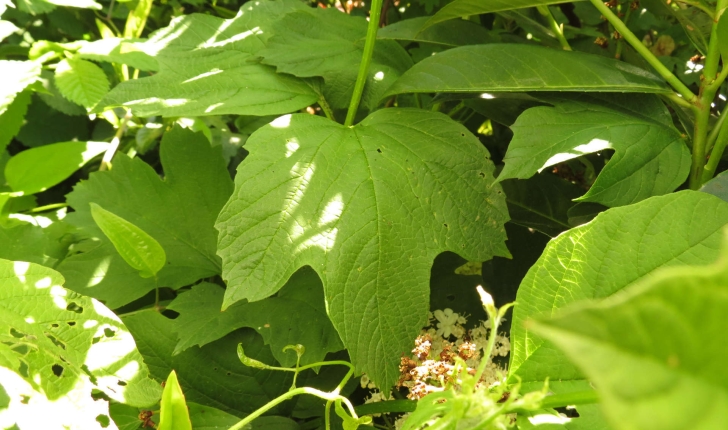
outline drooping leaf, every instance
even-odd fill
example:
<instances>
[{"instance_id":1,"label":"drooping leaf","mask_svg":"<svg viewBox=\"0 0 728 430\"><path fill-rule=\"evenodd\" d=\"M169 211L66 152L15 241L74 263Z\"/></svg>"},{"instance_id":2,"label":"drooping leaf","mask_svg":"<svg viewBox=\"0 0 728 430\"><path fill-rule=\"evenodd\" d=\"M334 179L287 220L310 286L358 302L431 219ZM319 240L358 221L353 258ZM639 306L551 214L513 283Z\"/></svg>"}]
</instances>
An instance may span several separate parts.
<instances>
[{"instance_id":1,"label":"drooping leaf","mask_svg":"<svg viewBox=\"0 0 728 430\"><path fill-rule=\"evenodd\" d=\"M25 369L15 368L9 369L24 380L40 395L52 401L67 395L73 390L85 390L98 389L114 400L135 406L149 406L157 402L161 393L158 386L148 376L147 369L141 356L136 349L134 340L119 319L106 307L94 300L63 288L63 277L54 270L31 263L0 260L0 322L2 342L13 346L13 352Z\"/></svg>"},{"instance_id":2,"label":"drooping leaf","mask_svg":"<svg viewBox=\"0 0 728 430\"><path fill-rule=\"evenodd\" d=\"M249 327L255 329L271 347L274 356L281 365L292 368L296 363L296 354L282 350L286 345L301 344L305 346L306 351L301 360L301 365L323 361L327 353L344 349L339 337L326 314L322 284L315 272L309 268L304 268L295 273L277 295L257 302L236 304L221 312L225 290L216 285L207 283L196 284L190 291L177 297L167 308L175 311L181 314L174 320L175 332L180 340L174 349L176 354L194 345L205 345L241 327Z\"/></svg>"},{"instance_id":3,"label":"drooping leaf","mask_svg":"<svg viewBox=\"0 0 728 430\"><path fill-rule=\"evenodd\" d=\"M0 153L4 152L7 146L16 135L22 126L31 99L30 92L25 91L20 93L7 108L4 113L0 115Z\"/></svg>"},{"instance_id":4,"label":"drooping leaf","mask_svg":"<svg viewBox=\"0 0 728 430\"><path fill-rule=\"evenodd\" d=\"M380 29L377 33L377 38L382 39L401 40L422 43L429 43L452 47L457 46L481 44L490 41L491 38L487 29L480 25L469 21L449 22L439 23L430 27L425 28L425 24L429 18L427 17L418 17L400 21Z\"/></svg>"},{"instance_id":5,"label":"drooping leaf","mask_svg":"<svg viewBox=\"0 0 728 430\"><path fill-rule=\"evenodd\" d=\"M601 56L521 44L488 44L454 48L422 60L406 72L390 87L385 96L408 93L455 92L487 92L564 91L633 92L665 93L670 91L660 78L647 71L631 65Z\"/></svg>"},{"instance_id":6,"label":"drooping leaf","mask_svg":"<svg viewBox=\"0 0 728 430\"><path fill-rule=\"evenodd\" d=\"M456 0L446 5L430 18L425 27L426 28L434 25L440 22L457 18L496 12L514 9L526 8L568 2L565 0L490 0L486 1L480 0Z\"/></svg>"},{"instance_id":7,"label":"drooping leaf","mask_svg":"<svg viewBox=\"0 0 728 430\"><path fill-rule=\"evenodd\" d=\"M668 111L658 98L650 95L614 95L604 96L581 95L574 97L564 97L542 98L554 107L544 106L529 109L522 114L511 128L515 134L504 159L505 167L497 179L526 178L547 167L582 155L612 149L614 153L589 190L580 200L600 203L610 207L631 204L652 196L664 194L672 191L685 181L689 172L690 153L681 135L673 126Z\"/></svg>"},{"instance_id":8,"label":"drooping leaf","mask_svg":"<svg viewBox=\"0 0 728 430\"><path fill-rule=\"evenodd\" d=\"M367 29L367 21L360 17L351 16L341 12L337 8L315 9L309 8L290 13L272 25L273 36L267 41L267 48L259 52L265 64L275 65L278 71L301 77L323 77L324 85L323 92L330 105L335 108L348 108L358 72L358 66L361 61ZM361 104L371 110L377 106L384 91L405 71L412 66L412 60L405 50L395 41L381 40L376 43Z\"/></svg>"},{"instance_id":9,"label":"drooping leaf","mask_svg":"<svg viewBox=\"0 0 728 430\"><path fill-rule=\"evenodd\" d=\"M166 381L160 404L160 421L157 430L192 430L192 424L190 420L190 416L183 392L179 384L175 371L172 370Z\"/></svg>"},{"instance_id":10,"label":"drooping leaf","mask_svg":"<svg viewBox=\"0 0 728 430\"><path fill-rule=\"evenodd\" d=\"M4 114L15 98L17 94L24 90L27 86L37 81L41 71L41 64L31 61L22 61L0 60L0 70L2 70L3 81L0 87L0 115Z\"/></svg>"},{"instance_id":11,"label":"drooping leaf","mask_svg":"<svg viewBox=\"0 0 728 430\"><path fill-rule=\"evenodd\" d=\"M57 66L55 73L55 85L64 97L73 102L88 108L95 106L107 93L110 85L107 77L104 71L97 65L89 61L77 58L69 58L61 61Z\"/></svg>"},{"instance_id":12,"label":"drooping leaf","mask_svg":"<svg viewBox=\"0 0 728 430\"><path fill-rule=\"evenodd\" d=\"M728 172L722 172L714 178L704 184L700 189L700 191L708 193L720 198L723 200L728 202Z\"/></svg>"},{"instance_id":13,"label":"drooping leaf","mask_svg":"<svg viewBox=\"0 0 728 430\"><path fill-rule=\"evenodd\" d=\"M246 346L246 353L263 362L270 363L274 360L269 348L263 345L263 339L251 329L239 330L201 348L191 348L178 355L172 355L177 342L174 332L173 321L152 310L148 310L124 317L123 320L137 342L151 374L160 381L164 380L173 368L176 372L187 401L204 404L240 416L247 415L290 388L291 376L288 372L265 371L245 367L237 358L236 347L239 342ZM273 409L271 413L282 412L290 408L291 404L283 404Z\"/></svg>"},{"instance_id":14,"label":"drooping leaf","mask_svg":"<svg viewBox=\"0 0 728 430\"><path fill-rule=\"evenodd\" d=\"M553 237L570 228L568 221L568 210L575 204L571 201L579 196L584 192L576 186L549 173L543 173L527 180L506 180L501 182L507 201L511 221L526 227L535 229Z\"/></svg>"},{"instance_id":15,"label":"drooping leaf","mask_svg":"<svg viewBox=\"0 0 728 430\"><path fill-rule=\"evenodd\" d=\"M154 238L132 223L104 209L96 203L90 203L92 217L97 225L109 239L121 257L132 267L140 272L140 276L144 278L154 277L164 266L166 262L166 255L163 248Z\"/></svg>"},{"instance_id":16,"label":"drooping leaf","mask_svg":"<svg viewBox=\"0 0 728 430\"><path fill-rule=\"evenodd\" d=\"M144 52L143 40L139 39L127 39L114 37L97 40L93 42L80 41L76 42L81 45L76 54L81 58L96 61L105 61L120 64L126 64L137 69L145 71L159 71L159 66L155 58Z\"/></svg>"},{"instance_id":17,"label":"drooping leaf","mask_svg":"<svg viewBox=\"0 0 728 430\"><path fill-rule=\"evenodd\" d=\"M71 255L58 266L58 270L66 277L69 288L106 301L107 305L114 308L130 302L155 288L154 280L141 278L138 271L129 266L119 255L91 218L89 203L93 202L134 224L157 240L166 253L168 264L158 273L159 285L175 288L190 284L199 279L220 273L220 259L215 255L217 235L213 225L215 218L232 191L232 183L219 148L212 148L206 138L201 134L176 127L165 134L161 144L160 155L165 174L164 181L149 165L138 159L130 159L122 154L116 154L111 171L92 173L88 181L80 182L67 197L68 204L76 210L65 219L70 223L80 228L87 240L78 246L82 252Z\"/></svg>"},{"instance_id":18,"label":"drooping leaf","mask_svg":"<svg viewBox=\"0 0 728 430\"><path fill-rule=\"evenodd\" d=\"M63 142L25 150L10 158L5 168L5 179L13 191L27 195L43 191L63 181L81 167L97 156L104 152L108 148L109 142Z\"/></svg>"},{"instance_id":19,"label":"drooping leaf","mask_svg":"<svg viewBox=\"0 0 728 430\"><path fill-rule=\"evenodd\" d=\"M704 266L705 261L697 262L697 266L669 267L627 288L621 294L599 301L590 301L572 305L550 318L540 318L530 323L530 330L556 344L598 387L603 411L614 429L676 430L697 428L716 429L723 427L728 419L728 374L720 361L714 358L728 353L724 338L724 316L728 310L728 241L724 241L724 249L718 262L710 266Z\"/></svg>"},{"instance_id":20,"label":"drooping leaf","mask_svg":"<svg viewBox=\"0 0 728 430\"><path fill-rule=\"evenodd\" d=\"M225 20L207 15L193 14L174 19L169 26L154 33L145 46L145 52L157 59L160 71L153 76L124 82L113 89L98 106L97 110L122 105L130 107L136 116L191 116L231 114L262 115L280 114L295 111L316 102L319 97L309 85L294 77L276 73L273 67L263 65L255 61L256 55L270 36L270 24L290 11L305 8L302 3L294 0L273 0L246 4L235 19Z\"/></svg>"},{"instance_id":21,"label":"drooping leaf","mask_svg":"<svg viewBox=\"0 0 728 430\"><path fill-rule=\"evenodd\" d=\"M518 376L524 381L543 381L547 376L554 380L584 380L583 376L558 349L523 326L525 319L537 315L551 315L569 304L582 299L598 299L613 295L629 285L649 276L660 267L680 265L699 265L714 260L718 254L723 226L728 222L728 203L708 194L694 191L682 191L677 193L651 198L636 204L607 210L587 224L574 228L552 240L536 264L529 271L519 289L512 322L510 378Z\"/></svg>"},{"instance_id":22,"label":"drooping leaf","mask_svg":"<svg viewBox=\"0 0 728 430\"><path fill-rule=\"evenodd\" d=\"M381 388L395 383L400 353L411 349L411 342L427 319L429 270L435 255L449 249L472 261L485 261L495 255L508 255L502 224L508 219L502 190L492 182L493 165L483 145L463 127L444 115L412 109L388 109L375 112L353 129L317 116L295 115L282 117L254 133L245 145L251 154L238 168L235 193L220 214L216 227L220 230L219 252L223 259L223 276L227 283L224 308L242 299L259 300L273 295L300 266L310 265L323 280L328 313L359 371L366 371Z\"/></svg>"}]
</instances>

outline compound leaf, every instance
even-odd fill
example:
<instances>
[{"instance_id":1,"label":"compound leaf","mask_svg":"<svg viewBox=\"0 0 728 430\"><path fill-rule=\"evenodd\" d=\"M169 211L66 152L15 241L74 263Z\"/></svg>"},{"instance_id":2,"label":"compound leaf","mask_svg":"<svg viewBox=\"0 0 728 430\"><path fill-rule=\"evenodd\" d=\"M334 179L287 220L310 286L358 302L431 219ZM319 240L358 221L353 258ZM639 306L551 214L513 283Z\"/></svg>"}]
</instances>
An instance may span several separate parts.
<instances>
[{"instance_id":1,"label":"compound leaf","mask_svg":"<svg viewBox=\"0 0 728 430\"><path fill-rule=\"evenodd\" d=\"M599 388L601 407L614 429L677 430L698 428L707 429L721 429L728 419L728 374L717 356L725 356L728 352L724 339L724 317L728 309L728 244L724 239L724 250L718 263L710 266L688 266L667 268L625 289L622 293L603 300L575 304L549 318L541 318L530 323L531 330L557 345Z\"/></svg>"},{"instance_id":2,"label":"compound leaf","mask_svg":"<svg viewBox=\"0 0 728 430\"><path fill-rule=\"evenodd\" d=\"M158 241L166 254L167 264L158 273L159 286L176 288L190 284L199 279L220 273L220 259L215 255L217 235L213 225L215 218L232 191L232 183L219 147L213 148L202 134L176 127L163 136L159 155L166 176L163 181L153 168L139 159L131 159L120 153L114 158L113 170L91 174L89 180L79 183L67 197L68 204L76 210L65 219L80 229L85 240L75 246L76 250L57 267L68 281L69 288L106 301L109 307L114 308L130 302L155 288L154 280L141 278L138 271L125 262L92 219L89 204L93 202L134 224Z\"/></svg>"},{"instance_id":3,"label":"compound leaf","mask_svg":"<svg viewBox=\"0 0 728 430\"><path fill-rule=\"evenodd\" d=\"M407 93L449 92L453 93L472 92L579 91L670 93L661 78L637 67L601 56L577 52L559 50L524 44L485 44L459 47L442 52L422 60L407 71L390 87L385 96Z\"/></svg>"},{"instance_id":4,"label":"compound leaf","mask_svg":"<svg viewBox=\"0 0 728 430\"><path fill-rule=\"evenodd\" d=\"M174 19L170 25L154 33L145 44L144 52L156 58L160 71L153 76L124 82L113 89L98 106L97 110L123 105L130 107L135 115L190 116L231 114L268 115L295 111L316 102L319 97L308 84L294 77L276 73L274 68L255 61L257 53L271 35L270 24L288 12L306 7L296 0L276 0L247 3L234 19L225 20L208 15L192 14Z\"/></svg>"},{"instance_id":5,"label":"compound leaf","mask_svg":"<svg viewBox=\"0 0 728 430\"><path fill-rule=\"evenodd\" d=\"M650 198L637 204L611 209L601 213L591 222L565 232L550 242L541 257L529 271L519 287L512 325L510 377L518 376L524 381L543 381L547 376L554 380L584 380L582 374L551 344L524 326L525 319L538 315L552 315L562 308L578 300L603 298L613 295L629 285L649 276L660 267L680 265L699 265L714 260L718 255L723 226L728 222L728 203L708 194L694 191L682 191L664 196Z\"/></svg>"},{"instance_id":6,"label":"compound leaf","mask_svg":"<svg viewBox=\"0 0 728 430\"><path fill-rule=\"evenodd\" d=\"M590 189L580 200L600 203L607 206L617 206L631 204L652 196L664 194L672 191L686 180L690 166L690 153L680 133L673 127L668 111L657 97L649 95L621 95L611 94L607 97L585 95L566 97L540 98L554 105L536 107L526 110L511 127L514 134L504 159L505 167L497 179L527 178L547 167L582 155L611 149L615 152Z\"/></svg>"},{"instance_id":7,"label":"compound leaf","mask_svg":"<svg viewBox=\"0 0 728 430\"><path fill-rule=\"evenodd\" d=\"M238 167L235 192L220 214L216 227L220 230L219 252L223 259L223 276L227 283L224 308L242 299L259 300L273 295L300 266L310 265L323 280L328 313L359 371L366 371L381 388L394 383L398 375L397 363L427 319L430 268L436 255L450 249L470 261L484 261L496 255L508 255L503 225L508 219L503 192L492 182L493 166L486 148L462 126L441 114L412 109L389 109L377 111L355 127L346 127L321 117L302 114L282 117L255 132L245 144L251 155Z\"/></svg>"}]
</instances>

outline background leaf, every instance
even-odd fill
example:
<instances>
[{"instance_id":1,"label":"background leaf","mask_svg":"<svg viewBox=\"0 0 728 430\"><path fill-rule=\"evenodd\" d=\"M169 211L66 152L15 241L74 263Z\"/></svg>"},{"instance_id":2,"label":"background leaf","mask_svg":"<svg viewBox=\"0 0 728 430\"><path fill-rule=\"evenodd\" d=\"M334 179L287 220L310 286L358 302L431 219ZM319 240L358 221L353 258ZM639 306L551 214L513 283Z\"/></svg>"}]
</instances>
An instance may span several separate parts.
<instances>
[{"instance_id":1,"label":"background leaf","mask_svg":"<svg viewBox=\"0 0 728 430\"><path fill-rule=\"evenodd\" d=\"M76 210L66 218L67 222L81 229L82 242L57 268L68 279L68 287L105 301L109 307L115 308L135 300L155 288L154 280L141 278L138 273L123 260L93 221L89 208L90 201L96 203L139 227L157 240L165 251L168 263L158 274L159 285L176 288L193 283L199 279L220 274L220 261L216 254L217 233L214 228L214 220L232 191L232 183L219 147L213 148L203 135L176 127L163 136L159 155L166 176L163 181L153 168L139 159L130 159L121 153L116 155L112 171L92 173L89 179L77 185L66 200Z\"/></svg>"},{"instance_id":2,"label":"background leaf","mask_svg":"<svg viewBox=\"0 0 728 430\"><path fill-rule=\"evenodd\" d=\"M567 0L490 0L486 1L478 0L454 0L443 7L434 16L430 17L425 28L429 27L443 21L459 18L514 9L533 7L544 5L563 3L567 3Z\"/></svg>"},{"instance_id":3,"label":"background leaf","mask_svg":"<svg viewBox=\"0 0 728 430\"><path fill-rule=\"evenodd\" d=\"M484 147L463 127L444 115L412 109L387 109L376 112L352 129L317 116L293 115L280 118L255 132L245 145L252 154L238 167L236 190L218 218L219 248L223 261L223 276L228 284L223 307L242 299L259 300L274 294L299 267L309 264L322 277L330 316L359 371L367 372L379 387L391 386L398 376L397 363L402 352L411 349L411 342L427 320L429 270L436 255L449 249L472 261L484 261L495 255L508 255L502 224L507 220L504 197L492 179L493 166Z\"/></svg>"},{"instance_id":4,"label":"background leaf","mask_svg":"<svg viewBox=\"0 0 728 430\"><path fill-rule=\"evenodd\" d=\"M631 204L652 196L664 194L672 191L685 181L689 172L690 153L680 133L674 128L668 111L658 98L648 95L613 95L605 96L578 95L574 97L541 98L551 103L553 107L540 106L526 110L511 127L514 135L504 159L505 166L497 179L526 178L547 167L586 154L613 149L614 153L589 190L580 200L600 203L607 206L617 206Z\"/></svg>"},{"instance_id":5,"label":"background leaf","mask_svg":"<svg viewBox=\"0 0 728 430\"><path fill-rule=\"evenodd\" d=\"M602 407L613 428L618 429L718 429L728 420L728 375L720 361L713 358L725 354L723 320L728 308L728 247L724 246L722 258L713 266L674 267L663 270L624 290L621 294L602 301L576 304L548 319L544 318L532 322L530 329L554 343L593 380L598 388Z\"/></svg>"},{"instance_id":6,"label":"background leaf","mask_svg":"<svg viewBox=\"0 0 728 430\"><path fill-rule=\"evenodd\" d=\"M628 64L600 56L522 44L489 44L459 47L438 53L419 62L402 75L389 89L384 96L407 93L455 92L591 91L608 92L638 92L665 93L670 91L660 78L644 70Z\"/></svg>"},{"instance_id":7,"label":"background leaf","mask_svg":"<svg viewBox=\"0 0 728 430\"><path fill-rule=\"evenodd\" d=\"M31 84L37 81L41 71L41 64L30 61L22 61L0 60L0 70L3 70L3 84L0 88L0 116L5 112L18 94Z\"/></svg>"},{"instance_id":8,"label":"background leaf","mask_svg":"<svg viewBox=\"0 0 728 430\"><path fill-rule=\"evenodd\" d=\"M67 58L58 63L55 73L55 85L64 97L73 102L81 105L87 108L91 108L99 102L109 90L109 82L103 70L92 62L76 58Z\"/></svg>"},{"instance_id":9,"label":"background leaf","mask_svg":"<svg viewBox=\"0 0 728 430\"><path fill-rule=\"evenodd\" d=\"M581 373L551 344L524 327L524 321L529 317L537 315L552 315L560 309L578 300L603 298L613 295L629 285L649 276L660 267L690 264L703 264L716 258L720 247L722 227L728 222L728 203L708 194L692 191L683 191L665 196L651 198L639 203L605 211L589 223L570 230L553 239L535 265L531 268L519 287L511 334L511 359L509 378L518 376L526 382L535 381L541 383L547 376L552 380L583 380Z\"/></svg>"},{"instance_id":10,"label":"background leaf","mask_svg":"<svg viewBox=\"0 0 728 430\"><path fill-rule=\"evenodd\" d=\"M408 41L422 43L429 43L452 47L457 46L482 44L493 40L488 31L482 26L469 21L445 22L425 28L425 24L429 18L423 16L400 21L380 29L377 33L377 38Z\"/></svg>"}]
</instances>

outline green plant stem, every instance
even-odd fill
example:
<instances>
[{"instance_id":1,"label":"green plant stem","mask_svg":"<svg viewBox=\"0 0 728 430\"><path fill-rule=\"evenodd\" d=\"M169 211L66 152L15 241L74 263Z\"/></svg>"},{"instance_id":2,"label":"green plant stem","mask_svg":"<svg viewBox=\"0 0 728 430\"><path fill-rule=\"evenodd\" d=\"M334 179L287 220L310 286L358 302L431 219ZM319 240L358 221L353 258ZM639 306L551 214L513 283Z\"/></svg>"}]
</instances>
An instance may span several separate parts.
<instances>
[{"instance_id":1,"label":"green plant stem","mask_svg":"<svg viewBox=\"0 0 728 430\"><path fill-rule=\"evenodd\" d=\"M664 97L668 99L676 104L685 108L687 108L692 109L694 106L679 95L675 93L670 93L668 94L660 94Z\"/></svg>"},{"instance_id":2,"label":"green plant stem","mask_svg":"<svg viewBox=\"0 0 728 430\"><path fill-rule=\"evenodd\" d=\"M480 363L475 375L475 385L479 382L491 358L491 354L494 347L497 335L497 330L500 322L500 318L497 312L491 315L491 312L488 312L490 318L491 326L491 330L487 345ZM474 390L475 386L472 387Z\"/></svg>"},{"instance_id":3,"label":"green plant stem","mask_svg":"<svg viewBox=\"0 0 728 430\"><path fill-rule=\"evenodd\" d=\"M604 4L602 0L589 0L599 11L614 27L621 35L669 84L689 102L694 103L697 101L698 97L669 70L660 61L655 55L650 52L631 30Z\"/></svg>"},{"instance_id":4,"label":"green plant stem","mask_svg":"<svg viewBox=\"0 0 728 430\"><path fill-rule=\"evenodd\" d=\"M336 121L333 111L328 103L323 96L320 96L318 102L319 105L327 118L333 121Z\"/></svg>"},{"instance_id":5,"label":"green plant stem","mask_svg":"<svg viewBox=\"0 0 728 430\"><path fill-rule=\"evenodd\" d=\"M562 49L570 51L572 50L567 40L564 35L563 26L558 24L547 6L543 5L537 7L537 9L540 14L545 17L549 24L552 30L556 35L556 37L560 44Z\"/></svg>"},{"instance_id":6,"label":"green plant stem","mask_svg":"<svg viewBox=\"0 0 728 430\"><path fill-rule=\"evenodd\" d=\"M720 41L717 33L718 23L714 20L711 30L711 35L702 71L705 80L703 84L709 85L716 79L720 60ZM718 11L728 7L728 0L718 0L716 10Z\"/></svg>"},{"instance_id":7,"label":"green plant stem","mask_svg":"<svg viewBox=\"0 0 728 430\"><path fill-rule=\"evenodd\" d=\"M707 139L706 152L710 152L714 146L720 133L724 123L725 123L726 117L728 117L728 106L727 104L725 108L724 108L710 133Z\"/></svg>"},{"instance_id":8,"label":"green plant stem","mask_svg":"<svg viewBox=\"0 0 728 430\"><path fill-rule=\"evenodd\" d=\"M124 133L132 116L131 110L127 109L125 115L121 121L117 130L113 138L109 147L104 154L98 171L103 171L111 169L111 161L119 146L121 137Z\"/></svg>"},{"instance_id":9,"label":"green plant stem","mask_svg":"<svg viewBox=\"0 0 728 430\"><path fill-rule=\"evenodd\" d=\"M616 60L621 58L621 57L624 46L624 38L619 38L617 41L617 45L615 55ZM628 23L632 12L631 0L629 0L626 7L627 7L623 21L626 27Z\"/></svg>"},{"instance_id":10,"label":"green plant stem","mask_svg":"<svg viewBox=\"0 0 728 430\"><path fill-rule=\"evenodd\" d=\"M56 204L51 204L31 209L27 212L32 213L36 213L49 211L54 209L58 209L68 207L68 203L54 203Z\"/></svg>"},{"instance_id":11,"label":"green plant stem","mask_svg":"<svg viewBox=\"0 0 728 430\"><path fill-rule=\"evenodd\" d=\"M356 115L366 82L376 40L376 36L379 25L382 6L382 0L373 0L371 6L367 34L362 57L356 82L344 125L347 126L352 126Z\"/></svg>"},{"instance_id":12,"label":"green plant stem","mask_svg":"<svg viewBox=\"0 0 728 430\"><path fill-rule=\"evenodd\" d=\"M715 174L718 164L722 157L727 144L728 144L728 121L724 121L721 125L715 141L714 146L703 172L702 181L704 183L712 178ZM725 119L725 114L720 117ZM724 112L728 111L728 105Z\"/></svg>"},{"instance_id":13,"label":"green plant stem","mask_svg":"<svg viewBox=\"0 0 728 430\"><path fill-rule=\"evenodd\" d=\"M599 401L599 396L596 390L589 390L585 391L581 391L547 396L542 402L542 408L552 408L563 407L573 405L580 405L598 403Z\"/></svg>"}]
</instances>

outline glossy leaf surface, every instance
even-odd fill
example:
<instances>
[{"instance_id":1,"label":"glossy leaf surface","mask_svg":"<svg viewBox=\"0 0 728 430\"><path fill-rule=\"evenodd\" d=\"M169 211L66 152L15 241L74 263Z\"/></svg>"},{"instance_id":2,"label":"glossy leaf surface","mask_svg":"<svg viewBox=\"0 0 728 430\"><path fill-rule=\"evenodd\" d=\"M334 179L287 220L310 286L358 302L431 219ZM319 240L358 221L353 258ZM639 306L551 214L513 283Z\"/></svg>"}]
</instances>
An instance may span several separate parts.
<instances>
[{"instance_id":1,"label":"glossy leaf surface","mask_svg":"<svg viewBox=\"0 0 728 430\"><path fill-rule=\"evenodd\" d=\"M177 376L174 369L168 377L165 384L160 405L160 421L157 430L192 430L192 424L190 420L190 416L182 389L179 384Z\"/></svg>"},{"instance_id":2,"label":"glossy leaf surface","mask_svg":"<svg viewBox=\"0 0 728 430\"><path fill-rule=\"evenodd\" d=\"M607 206L619 206L634 203L649 197L671 192L684 182L689 172L690 153L680 133L674 128L668 111L658 98L648 95L624 95L594 96L583 95L569 98L542 98L554 107L541 106L526 110L511 127L514 135L504 159L505 167L497 179L526 178L545 168L581 155L614 149L614 153L589 190L580 200L600 203Z\"/></svg>"},{"instance_id":3,"label":"glossy leaf surface","mask_svg":"<svg viewBox=\"0 0 728 430\"><path fill-rule=\"evenodd\" d=\"M533 321L530 329L557 345L599 387L602 409L614 429L720 429L728 419L728 375L720 361L713 358L728 353L724 338L724 317L728 309L728 246L717 263L710 266L699 265L667 268L625 289L623 293L600 302L592 301L571 306L551 318Z\"/></svg>"},{"instance_id":4,"label":"glossy leaf surface","mask_svg":"<svg viewBox=\"0 0 728 430\"><path fill-rule=\"evenodd\" d=\"M458 47L442 52L421 61L406 72L390 87L385 96L407 93L460 92L486 92L564 91L635 92L664 93L670 92L660 78L647 71L622 62L596 55L545 48L538 46L515 44L489 44Z\"/></svg>"},{"instance_id":5,"label":"glossy leaf surface","mask_svg":"<svg viewBox=\"0 0 728 430\"><path fill-rule=\"evenodd\" d=\"M552 240L542 255L523 280L518 291L517 301L519 305L514 309L511 337L512 346L510 372L511 377L519 376L525 381L543 381L545 377L561 380L577 380L585 378L554 345L524 327L527 318L539 315L551 316L562 308L578 300L605 298L618 293L627 286L650 276L656 270L666 266L687 265L698 265L715 260L718 255L723 228L728 222L728 203L708 194L694 191L683 191L665 196L651 198L637 204L611 209L600 214L589 223L572 229Z\"/></svg>"},{"instance_id":6,"label":"glossy leaf surface","mask_svg":"<svg viewBox=\"0 0 728 430\"><path fill-rule=\"evenodd\" d=\"M436 254L449 249L472 261L484 261L495 255L508 255L502 224L508 219L501 187L492 184L493 166L484 147L463 127L443 115L409 109L388 109L376 112L352 129L311 114L284 116L253 134L245 146L251 153L239 167L236 179L236 190L218 218L220 254L223 258L223 276L227 283L224 308L241 299L259 300L274 294L299 267L310 264L322 279L330 317L359 371L366 371L381 387L395 383L400 352L411 349L412 340L427 318L429 269Z\"/></svg>"}]
</instances>

